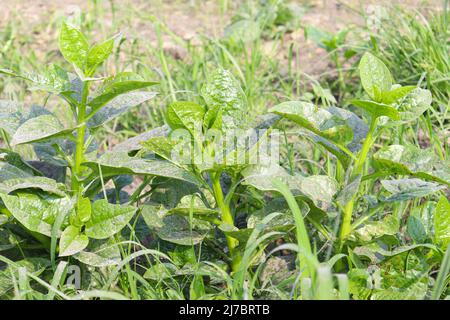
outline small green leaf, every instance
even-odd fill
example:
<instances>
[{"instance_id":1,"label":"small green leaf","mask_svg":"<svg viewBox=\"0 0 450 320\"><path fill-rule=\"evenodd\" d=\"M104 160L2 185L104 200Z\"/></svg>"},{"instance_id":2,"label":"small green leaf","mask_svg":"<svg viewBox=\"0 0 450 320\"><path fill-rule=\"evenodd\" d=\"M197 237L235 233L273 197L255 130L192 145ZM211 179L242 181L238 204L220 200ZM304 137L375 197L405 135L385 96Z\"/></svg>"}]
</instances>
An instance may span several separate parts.
<instances>
[{"instance_id":1,"label":"small green leaf","mask_svg":"<svg viewBox=\"0 0 450 320\"><path fill-rule=\"evenodd\" d=\"M434 214L435 243L442 245L441 246L444 251L450 243L450 204L446 197L442 196L438 202Z\"/></svg>"},{"instance_id":2,"label":"small green leaf","mask_svg":"<svg viewBox=\"0 0 450 320\"><path fill-rule=\"evenodd\" d=\"M87 76L91 76L95 72L96 68L106 60L110 55L113 51L114 43L115 38L111 38L101 43L97 44L90 48L87 55L86 72L85 72Z\"/></svg>"},{"instance_id":3,"label":"small green leaf","mask_svg":"<svg viewBox=\"0 0 450 320\"><path fill-rule=\"evenodd\" d=\"M139 77L137 75L130 72L123 72L105 81L105 83L100 92L87 103L91 107L90 114L91 117L94 114L101 108L107 104L110 101L118 96L138 89L141 89L158 84L155 82L144 81Z\"/></svg>"},{"instance_id":4,"label":"small green leaf","mask_svg":"<svg viewBox=\"0 0 450 320\"><path fill-rule=\"evenodd\" d=\"M89 47L88 43L86 39L82 33L75 27L65 22L63 22L60 33L59 40L59 47L62 54L67 61L74 64L81 70L85 70L85 68Z\"/></svg>"},{"instance_id":5,"label":"small green leaf","mask_svg":"<svg viewBox=\"0 0 450 320\"><path fill-rule=\"evenodd\" d=\"M87 236L83 234L81 234L79 228L70 225L62 232L59 244L60 249L59 254L60 257L73 255L83 250L88 246L89 240Z\"/></svg>"},{"instance_id":6,"label":"small green leaf","mask_svg":"<svg viewBox=\"0 0 450 320\"><path fill-rule=\"evenodd\" d=\"M96 239L105 239L114 235L124 228L135 214L137 208L130 206L116 205L108 203L105 199L94 201L92 209L91 219L86 224L86 228L85 232L88 237Z\"/></svg>"},{"instance_id":7,"label":"small green leaf","mask_svg":"<svg viewBox=\"0 0 450 320\"><path fill-rule=\"evenodd\" d=\"M64 128L63 126L56 117L50 114L46 114L29 119L20 126L15 133L12 138L11 145L17 145L27 143L36 142L40 142L56 138L70 135L76 128Z\"/></svg>"},{"instance_id":8,"label":"small green leaf","mask_svg":"<svg viewBox=\"0 0 450 320\"><path fill-rule=\"evenodd\" d=\"M195 130L201 130L203 121L203 118L205 114L205 109L204 107L193 102L183 101L178 101L171 104L167 107L166 115L166 119L167 123L171 128L173 130L182 128L187 129L193 134L195 133Z\"/></svg>"},{"instance_id":9,"label":"small green leaf","mask_svg":"<svg viewBox=\"0 0 450 320\"><path fill-rule=\"evenodd\" d=\"M373 102L375 101L363 100L351 100L351 103L356 106L361 108L368 112L371 116L376 117L384 116L388 117L393 120L400 120L400 113L395 108L383 103Z\"/></svg>"},{"instance_id":10,"label":"small green leaf","mask_svg":"<svg viewBox=\"0 0 450 320\"><path fill-rule=\"evenodd\" d=\"M361 59L359 66L360 77L362 86L366 92L374 101L381 102L383 99L385 93L390 91L392 86L392 77L390 71L382 61L370 53L366 52Z\"/></svg>"}]
</instances>

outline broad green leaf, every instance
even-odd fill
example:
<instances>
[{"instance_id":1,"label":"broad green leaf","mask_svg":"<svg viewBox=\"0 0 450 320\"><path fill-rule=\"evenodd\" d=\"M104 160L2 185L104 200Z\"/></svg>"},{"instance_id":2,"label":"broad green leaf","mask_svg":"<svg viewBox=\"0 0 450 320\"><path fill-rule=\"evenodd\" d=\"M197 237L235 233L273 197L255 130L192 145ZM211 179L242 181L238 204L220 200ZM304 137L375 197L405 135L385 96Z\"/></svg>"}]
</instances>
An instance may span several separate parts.
<instances>
[{"instance_id":1,"label":"broad green leaf","mask_svg":"<svg viewBox=\"0 0 450 320\"><path fill-rule=\"evenodd\" d=\"M198 184L196 178L189 172L167 161L154 159L146 159L135 157L130 157L127 152L109 152L104 154L94 162L86 162L83 164L95 171L99 171L99 164L101 167L103 177L109 177L124 174L136 174L156 176L171 178L188 182L195 184Z\"/></svg>"},{"instance_id":2,"label":"broad green leaf","mask_svg":"<svg viewBox=\"0 0 450 320\"><path fill-rule=\"evenodd\" d=\"M400 120L400 113L393 107L386 104L367 100L351 100L351 103L356 106L361 108L368 112L371 116L376 118L381 116L385 116L388 117L393 120Z\"/></svg>"},{"instance_id":3,"label":"broad green leaf","mask_svg":"<svg viewBox=\"0 0 450 320\"><path fill-rule=\"evenodd\" d=\"M354 230L350 237L351 240L356 240L364 242L368 242L386 235L395 235L399 230L400 225L398 219L393 215L386 215L382 220L369 222L360 228Z\"/></svg>"},{"instance_id":4,"label":"broad green leaf","mask_svg":"<svg viewBox=\"0 0 450 320\"><path fill-rule=\"evenodd\" d=\"M417 249L425 249L423 248L430 249L435 251L438 249L434 245L428 244L420 244L404 246L399 246L392 250L387 250L381 246L378 242L373 242L362 246L356 247L353 251L356 255L365 257L369 258L372 264L378 264L385 260L396 256L401 255L407 252L416 250Z\"/></svg>"},{"instance_id":5,"label":"broad green leaf","mask_svg":"<svg viewBox=\"0 0 450 320\"><path fill-rule=\"evenodd\" d=\"M230 41L231 44L238 45L241 41L244 43L252 42L260 37L261 29L260 24L252 19L242 19L231 24L227 26L224 31L224 36L226 40Z\"/></svg>"},{"instance_id":6,"label":"broad green leaf","mask_svg":"<svg viewBox=\"0 0 450 320\"><path fill-rule=\"evenodd\" d=\"M4 182L11 179L29 178L33 176L27 171L25 171L17 167L6 162L0 161L0 182Z\"/></svg>"},{"instance_id":7,"label":"broad green leaf","mask_svg":"<svg viewBox=\"0 0 450 320\"><path fill-rule=\"evenodd\" d=\"M15 133L12 138L11 145L17 145L27 143L35 142L39 142L47 140L70 135L76 128L64 128L63 126L55 116L48 114L47 115L43 115L30 119L22 124Z\"/></svg>"},{"instance_id":8,"label":"broad green leaf","mask_svg":"<svg viewBox=\"0 0 450 320\"><path fill-rule=\"evenodd\" d=\"M94 114L101 108L110 101L119 95L127 93L136 90L145 88L157 84L156 82L143 81L141 78L134 74L129 72L123 72L105 81L105 83L98 94L89 101L88 104L91 107L90 114Z\"/></svg>"},{"instance_id":9,"label":"broad green leaf","mask_svg":"<svg viewBox=\"0 0 450 320\"><path fill-rule=\"evenodd\" d=\"M222 129L224 130L242 128L246 128L249 122L248 115L249 112L245 94L244 93L238 82L229 71L222 69L218 69L213 74L207 84L202 87L201 94L207 105L207 110L204 119L204 127L209 128L214 127L219 129L219 127L213 125L219 114L221 115Z\"/></svg>"},{"instance_id":10,"label":"broad green leaf","mask_svg":"<svg viewBox=\"0 0 450 320\"><path fill-rule=\"evenodd\" d=\"M99 110L95 114L89 115L90 117L88 124L89 127L97 127L111 120L127 111L131 108L135 107L155 97L157 93L153 92L140 91L136 92L130 92L122 94L118 96L111 100L107 103Z\"/></svg>"},{"instance_id":11,"label":"broad green leaf","mask_svg":"<svg viewBox=\"0 0 450 320\"><path fill-rule=\"evenodd\" d=\"M86 75L91 76L95 72L96 68L106 60L110 55L113 51L114 43L115 38L111 38L101 43L97 44L90 48L87 54L86 67Z\"/></svg>"},{"instance_id":12,"label":"broad green leaf","mask_svg":"<svg viewBox=\"0 0 450 320\"><path fill-rule=\"evenodd\" d=\"M74 64L81 70L85 70L89 46L87 41L83 34L75 27L65 22L63 22L60 32L59 39L59 48L62 54L67 61Z\"/></svg>"},{"instance_id":13,"label":"broad green leaf","mask_svg":"<svg viewBox=\"0 0 450 320\"><path fill-rule=\"evenodd\" d=\"M382 103L389 105L395 102L404 97L412 91L418 87L412 86L403 86L391 90L385 93L382 98Z\"/></svg>"},{"instance_id":14,"label":"broad green leaf","mask_svg":"<svg viewBox=\"0 0 450 320\"><path fill-rule=\"evenodd\" d=\"M85 232L88 237L96 239L105 239L114 235L124 228L135 214L137 208L130 206L116 205L108 203L106 200L102 199L103 200L98 200L93 203L92 208L91 219L86 224Z\"/></svg>"},{"instance_id":15,"label":"broad green leaf","mask_svg":"<svg viewBox=\"0 0 450 320\"><path fill-rule=\"evenodd\" d=\"M436 157L431 149L420 149L411 145L390 145L392 146L385 147L376 152L373 156L373 167L383 174L407 175L426 180L430 180L445 184L450 185L450 165L444 161L437 160Z\"/></svg>"},{"instance_id":16,"label":"broad green leaf","mask_svg":"<svg viewBox=\"0 0 450 320\"><path fill-rule=\"evenodd\" d=\"M173 278L178 270L177 266L171 263L158 262L153 265L147 269L143 276L146 279L148 279L156 281L160 281L164 279L166 279Z\"/></svg>"},{"instance_id":17,"label":"broad green leaf","mask_svg":"<svg viewBox=\"0 0 450 320\"><path fill-rule=\"evenodd\" d=\"M19 192L14 195L0 194L0 196L6 207L17 220L24 226L31 231L40 233L51 237L52 226L55 221L57 216L64 212L72 211L70 198L66 197L61 198L49 195L43 196L30 193Z\"/></svg>"},{"instance_id":18,"label":"broad green leaf","mask_svg":"<svg viewBox=\"0 0 450 320\"><path fill-rule=\"evenodd\" d=\"M20 125L22 117L22 105L13 101L5 100L0 100L0 129L5 130L8 135L11 137Z\"/></svg>"},{"instance_id":19,"label":"broad green leaf","mask_svg":"<svg viewBox=\"0 0 450 320\"><path fill-rule=\"evenodd\" d=\"M177 160L172 158L172 152L173 150L177 144L176 142L167 137L154 137L150 139L141 143L141 144L145 150L146 151L150 151L163 158L170 161Z\"/></svg>"},{"instance_id":20,"label":"broad green leaf","mask_svg":"<svg viewBox=\"0 0 450 320\"><path fill-rule=\"evenodd\" d=\"M70 216L70 223L75 226L80 227L90 220L92 212L91 200L88 198L84 198L86 197L79 196L78 200L77 198L76 208L75 212Z\"/></svg>"},{"instance_id":21,"label":"broad green leaf","mask_svg":"<svg viewBox=\"0 0 450 320\"><path fill-rule=\"evenodd\" d=\"M81 233L79 228L70 225L62 232L59 244L60 249L59 254L60 257L65 256L70 256L75 254L81 251L87 247L89 240L87 236Z\"/></svg>"},{"instance_id":22,"label":"broad green leaf","mask_svg":"<svg viewBox=\"0 0 450 320\"><path fill-rule=\"evenodd\" d=\"M166 124L165 126L158 127L149 131L140 134L134 137L124 141L114 146L113 151L125 151L129 152L132 151L136 151L142 149L143 147L142 143L154 137L166 137L168 134L169 128Z\"/></svg>"},{"instance_id":23,"label":"broad green leaf","mask_svg":"<svg viewBox=\"0 0 450 320\"><path fill-rule=\"evenodd\" d=\"M450 243L450 204L446 197L442 196L436 206L434 214L434 222L435 242L440 245L445 250Z\"/></svg>"},{"instance_id":24,"label":"broad green leaf","mask_svg":"<svg viewBox=\"0 0 450 320\"><path fill-rule=\"evenodd\" d=\"M17 286L17 279L12 279L13 276L17 278L17 269L22 267L26 269L26 271L35 276L39 276L43 272L50 266L50 261L46 259L40 258L28 258L15 262L15 266L9 265L5 268L0 271L0 298L4 299L6 294L10 291L13 290L15 285Z\"/></svg>"},{"instance_id":25,"label":"broad green leaf","mask_svg":"<svg viewBox=\"0 0 450 320\"><path fill-rule=\"evenodd\" d=\"M39 90L46 91L51 93L58 94L70 91L71 83L71 74L70 74L59 66L53 64L49 64L43 72L38 74L26 73L15 72L11 70L0 69L0 73L3 73L13 77L17 77L27 81L32 82L28 90Z\"/></svg>"},{"instance_id":26,"label":"broad green leaf","mask_svg":"<svg viewBox=\"0 0 450 320\"><path fill-rule=\"evenodd\" d=\"M348 110L340 108L334 107L329 107L325 109L333 115L345 121L347 125L351 128L353 135L353 140L346 146L350 151L354 153L360 150L363 142L366 136L368 131L368 127L366 123L359 117L354 113Z\"/></svg>"},{"instance_id":27,"label":"broad green leaf","mask_svg":"<svg viewBox=\"0 0 450 320\"><path fill-rule=\"evenodd\" d=\"M316 207L323 209L327 209L332 202L333 198L337 191L337 182L333 179L327 176L321 175L315 175L307 177L296 175L295 176L291 175L283 168L275 164L269 165L271 166L253 165L246 168L241 172L244 179L243 184L252 186L262 191L266 191L277 192L277 189L272 185L271 181L276 178L279 179L288 186L295 196L300 198L308 203L312 210Z\"/></svg>"},{"instance_id":28,"label":"broad green leaf","mask_svg":"<svg viewBox=\"0 0 450 320\"><path fill-rule=\"evenodd\" d=\"M44 177L34 176L30 176L32 177L10 179L2 182L0 182L0 192L7 194L17 190L28 189L39 189L44 191L50 193L63 197L67 194L64 192L65 187L64 185L55 181L55 180Z\"/></svg>"},{"instance_id":29,"label":"broad green leaf","mask_svg":"<svg viewBox=\"0 0 450 320\"><path fill-rule=\"evenodd\" d=\"M205 114L205 108L202 106L193 102L183 101L174 102L167 107L166 116L166 120L168 125L170 126L172 130L179 129L185 129L189 130L193 135L196 130L201 130L203 121L203 118Z\"/></svg>"},{"instance_id":30,"label":"broad green leaf","mask_svg":"<svg viewBox=\"0 0 450 320\"><path fill-rule=\"evenodd\" d=\"M116 265L120 263L121 259L120 249L113 239L103 240L99 240L91 239L86 249L74 255L73 257L84 264L96 267L104 267Z\"/></svg>"},{"instance_id":31,"label":"broad green leaf","mask_svg":"<svg viewBox=\"0 0 450 320\"><path fill-rule=\"evenodd\" d=\"M374 100L378 102L381 102L385 93L390 91L392 86L392 77L390 71L382 61L370 53L366 52L361 59L359 66L359 71L362 85L367 94Z\"/></svg>"},{"instance_id":32,"label":"broad green leaf","mask_svg":"<svg viewBox=\"0 0 450 320\"><path fill-rule=\"evenodd\" d=\"M67 71L56 65L51 64L47 68L43 74L32 75L28 75L28 80L32 82L32 85L28 88L31 90L39 90L46 91L51 93L58 94L64 92L70 91L70 76Z\"/></svg>"},{"instance_id":33,"label":"broad green leaf","mask_svg":"<svg viewBox=\"0 0 450 320\"><path fill-rule=\"evenodd\" d=\"M194 217L205 220L212 219L216 218L219 214L217 210L206 207L206 206L200 196L196 194L192 195L187 195L180 199L180 200L176 207L172 208L167 211L168 214L175 214L187 216L189 217L192 212Z\"/></svg>"},{"instance_id":34,"label":"broad green leaf","mask_svg":"<svg viewBox=\"0 0 450 320\"><path fill-rule=\"evenodd\" d=\"M417 198L421 198L437 192L446 188L445 187L436 183L424 181L419 179L400 179L398 180L381 180L381 183L384 188L392 194L392 195L387 198L383 199L383 201L388 202L404 201Z\"/></svg>"},{"instance_id":35,"label":"broad green leaf","mask_svg":"<svg viewBox=\"0 0 450 320\"><path fill-rule=\"evenodd\" d=\"M331 141L346 144L353 140L353 133L351 128L347 125L346 121L339 117L322 108L318 108L311 103L299 101L290 101L288 102L284 102L269 109L269 112L277 114L294 122L318 135Z\"/></svg>"},{"instance_id":36,"label":"broad green leaf","mask_svg":"<svg viewBox=\"0 0 450 320\"><path fill-rule=\"evenodd\" d=\"M153 205L144 205L141 213L145 221L149 228L155 231L159 238L166 241L180 245L191 246L200 243L212 228L208 222L193 218L190 224L189 218L178 215L167 215L167 211L163 208Z\"/></svg>"}]
</instances>

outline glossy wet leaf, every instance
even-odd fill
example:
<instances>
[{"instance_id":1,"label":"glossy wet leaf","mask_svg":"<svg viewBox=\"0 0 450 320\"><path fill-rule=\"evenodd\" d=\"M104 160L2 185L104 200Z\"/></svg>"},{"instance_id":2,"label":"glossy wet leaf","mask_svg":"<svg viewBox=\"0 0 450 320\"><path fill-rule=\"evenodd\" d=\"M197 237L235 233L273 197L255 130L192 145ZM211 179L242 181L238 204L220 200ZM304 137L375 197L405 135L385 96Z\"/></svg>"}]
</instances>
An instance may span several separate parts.
<instances>
[{"instance_id":1,"label":"glossy wet leaf","mask_svg":"<svg viewBox=\"0 0 450 320\"><path fill-rule=\"evenodd\" d=\"M398 180L381 180L381 183L384 188L392 194L392 195L382 200L388 202L404 201L417 198L421 198L430 195L446 188L444 186L436 183L424 181L419 179L400 179Z\"/></svg>"},{"instance_id":2,"label":"glossy wet leaf","mask_svg":"<svg viewBox=\"0 0 450 320\"><path fill-rule=\"evenodd\" d=\"M117 205L108 203L105 199L95 201L92 205L92 211L90 220L86 224L85 232L88 237L96 239L105 239L110 237L117 233L124 228L134 215L137 209L132 206Z\"/></svg>"},{"instance_id":3,"label":"glossy wet leaf","mask_svg":"<svg viewBox=\"0 0 450 320\"><path fill-rule=\"evenodd\" d=\"M171 178L197 184L197 181L193 175L187 171L167 161L154 159L145 159L137 157L130 157L127 152L110 152L102 155L97 161L83 163L87 166L96 171L98 171L98 166L100 165L104 177L114 176L124 174L136 174L156 176Z\"/></svg>"},{"instance_id":4,"label":"glossy wet leaf","mask_svg":"<svg viewBox=\"0 0 450 320\"><path fill-rule=\"evenodd\" d=\"M359 65L359 70L361 82L362 85L367 94L374 100L380 102L383 98L383 93L390 91L393 83L391 74L389 70L386 66L381 60L370 53L366 52L361 59Z\"/></svg>"},{"instance_id":5,"label":"glossy wet leaf","mask_svg":"<svg viewBox=\"0 0 450 320\"><path fill-rule=\"evenodd\" d=\"M89 49L89 46L87 41L83 34L76 27L69 24L63 21L60 32L59 39L59 48L62 54L67 61L76 65L79 69L84 70Z\"/></svg>"},{"instance_id":6,"label":"glossy wet leaf","mask_svg":"<svg viewBox=\"0 0 450 320\"><path fill-rule=\"evenodd\" d=\"M89 127L97 127L107 122L124 113L130 109L150 100L156 96L155 92L138 91L136 92L130 92L119 95L114 98L107 103L97 112L89 119L88 124Z\"/></svg>"},{"instance_id":7,"label":"glossy wet leaf","mask_svg":"<svg viewBox=\"0 0 450 320\"><path fill-rule=\"evenodd\" d=\"M10 179L0 183L0 192L7 194L17 190L30 189L37 189L63 197L66 195L63 184L58 183L54 180L49 178L36 176L30 176L32 177Z\"/></svg>"},{"instance_id":8,"label":"glossy wet leaf","mask_svg":"<svg viewBox=\"0 0 450 320\"><path fill-rule=\"evenodd\" d=\"M442 196L438 202L435 209L434 214L435 243L440 244L444 251L450 243L450 204L446 197Z\"/></svg>"},{"instance_id":9,"label":"glossy wet leaf","mask_svg":"<svg viewBox=\"0 0 450 320\"><path fill-rule=\"evenodd\" d=\"M87 247L89 240L87 236L81 233L79 228L70 225L62 232L59 244L60 251L59 252L59 256L70 256L75 254L81 251Z\"/></svg>"},{"instance_id":10,"label":"glossy wet leaf","mask_svg":"<svg viewBox=\"0 0 450 320\"><path fill-rule=\"evenodd\" d=\"M291 101L287 102L284 102L271 108L269 112L275 113L296 123L302 127L322 137L332 141L347 144L353 140L353 131L341 117L334 115L325 109L317 107L311 103L299 101Z\"/></svg>"},{"instance_id":11,"label":"glossy wet leaf","mask_svg":"<svg viewBox=\"0 0 450 320\"><path fill-rule=\"evenodd\" d=\"M49 236L51 235L52 226L58 215L63 214L71 210L71 203L70 198L66 197L61 198L49 195L45 197L30 193L19 192L13 195L0 194L0 196L6 207L17 220L29 230Z\"/></svg>"},{"instance_id":12,"label":"glossy wet leaf","mask_svg":"<svg viewBox=\"0 0 450 320\"><path fill-rule=\"evenodd\" d=\"M43 115L30 119L22 124L13 135L11 143L13 145L17 145L27 143L36 142L40 142L60 137L69 136L76 128L64 128L63 126L55 116L48 114L47 115Z\"/></svg>"}]
</instances>

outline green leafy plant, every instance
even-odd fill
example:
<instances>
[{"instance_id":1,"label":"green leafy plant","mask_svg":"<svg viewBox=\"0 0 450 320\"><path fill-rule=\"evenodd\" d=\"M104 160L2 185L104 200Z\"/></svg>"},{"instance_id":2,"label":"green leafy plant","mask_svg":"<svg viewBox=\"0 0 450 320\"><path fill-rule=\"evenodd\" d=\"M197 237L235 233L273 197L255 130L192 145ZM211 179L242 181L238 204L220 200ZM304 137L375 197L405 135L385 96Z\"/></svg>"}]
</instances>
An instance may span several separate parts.
<instances>
[{"instance_id":1,"label":"green leafy plant","mask_svg":"<svg viewBox=\"0 0 450 320\"><path fill-rule=\"evenodd\" d=\"M270 111L294 122L305 128L316 143L320 144L337 157L339 163L346 171L344 186L336 198L337 205L342 209L342 221L339 234L339 242L341 247L353 231L352 220L358 208L358 201L361 197L360 192L363 182L390 175L405 175L421 179L385 180L381 182L383 186L394 195L382 201L395 201L411 199L439 191L449 184L448 166L439 161L431 150L422 150L412 146L390 145L374 153L372 164L375 172L368 174L367 167L370 152L377 138L384 128L390 127L391 123L406 123L415 119L431 105L430 93L426 90L410 86L403 87L393 84L393 77L383 62L370 53L366 53L360 61L359 68L362 85L370 99L364 100L352 100L351 104L356 107L361 108L369 118L368 128L359 117L351 112L334 107L320 108L306 102L285 102L272 108Z\"/></svg>"},{"instance_id":2,"label":"green leafy plant","mask_svg":"<svg viewBox=\"0 0 450 320\"><path fill-rule=\"evenodd\" d=\"M32 90L40 90L61 98L64 104L58 104L58 108L66 108L65 114L72 116L60 118L46 108L40 106L22 107L19 103L0 100L2 116L0 125L7 148L1 150L0 196L2 201L2 213L7 217L13 218L28 231L46 245L50 244L53 258L56 249L61 256L78 255L87 248L93 239L110 239L124 227L136 213L136 207L117 204L106 197L102 199L95 198L104 183L113 177L89 169L87 164L90 160L96 162L98 147L95 142L95 134L99 127L133 107L152 99L156 93L147 91L136 91L156 84L155 82L145 81L136 74L129 72L121 72L109 77L94 77L97 70L113 52L117 36L91 46L79 29L72 25L64 22L59 33L59 48L62 55L73 67L76 73L71 73L56 65L49 65L45 74L30 74L12 70L0 69L1 73L29 81ZM27 156L26 150L32 151L34 159L30 161ZM120 188L125 187L117 177L114 182ZM56 248L56 238L60 245ZM96 91L90 92L94 86Z\"/></svg>"}]
</instances>

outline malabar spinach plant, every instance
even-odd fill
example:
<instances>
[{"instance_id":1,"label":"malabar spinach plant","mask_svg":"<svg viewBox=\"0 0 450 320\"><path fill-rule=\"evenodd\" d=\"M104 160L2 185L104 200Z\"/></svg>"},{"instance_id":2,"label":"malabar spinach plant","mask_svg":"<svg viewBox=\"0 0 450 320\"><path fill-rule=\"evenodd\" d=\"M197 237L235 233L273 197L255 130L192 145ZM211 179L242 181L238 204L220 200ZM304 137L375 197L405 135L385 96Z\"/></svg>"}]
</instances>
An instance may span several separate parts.
<instances>
[{"instance_id":1,"label":"malabar spinach plant","mask_svg":"<svg viewBox=\"0 0 450 320\"><path fill-rule=\"evenodd\" d=\"M361 83L369 99L352 100L350 105L362 109L368 120L369 126L353 112L335 107L320 108L309 103L299 101L285 102L274 107L269 111L295 122L306 130L306 134L315 142L336 156L338 160L336 177L343 187L335 198L335 203L340 210L342 217L338 241L340 249L364 219L368 219L372 211L365 217L361 217L352 225L352 221L359 209L359 204L364 200L370 200L369 195L362 194L364 184L372 186L379 178L397 175L411 177L397 180L381 180L382 187L393 194L389 197L382 199L381 203L390 203L412 199L441 191L449 185L449 165L443 160L438 158L432 150L418 148L411 145L394 144L377 150L370 161L370 153L376 140L385 129L390 129L411 123L429 108L431 103L430 91L412 86L400 86L393 83L393 77L383 62L371 54L366 52L359 63Z\"/></svg>"},{"instance_id":2,"label":"malabar spinach plant","mask_svg":"<svg viewBox=\"0 0 450 320\"><path fill-rule=\"evenodd\" d=\"M125 227L137 210L133 205L118 205L119 199L113 199L105 193L99 193L110 178L107 172L96 171L89 167L90 161L96 163L99 146L95 143L95 134L100 127L129 109L153 98L156 93L148 91L135 91L155 85L155 82L147 81L132 72L120 72L111 76L101 76L96 72L113 52L118 35L92 46L76 26L63 22L59 36L59 49L62 55L74 69L70 72L55 64L49 65L45 74L31 74L18 71L0 69L1 73L22 79L30 84L30 90L40 90L61 98L55 108L63 109L59 118L46 107L35 105L28 107L13 101L0 101L1 111L0 125L5 145L1 150L0 175L1 216L8 220L12 219L45 245L52 253L53 261L57 250L60 256L77 256L80 260L88 261L88 254L82 254L90 246L98 246L97 240L109 239ZM118 190L128 183L127 177L114 177L114 183ZM120 157L114 155L117 162Z\"/></svg>"}]
</instances>

